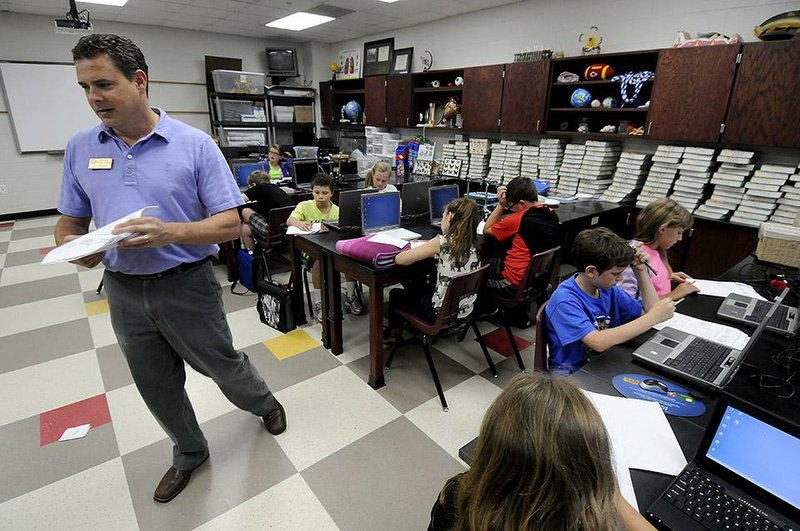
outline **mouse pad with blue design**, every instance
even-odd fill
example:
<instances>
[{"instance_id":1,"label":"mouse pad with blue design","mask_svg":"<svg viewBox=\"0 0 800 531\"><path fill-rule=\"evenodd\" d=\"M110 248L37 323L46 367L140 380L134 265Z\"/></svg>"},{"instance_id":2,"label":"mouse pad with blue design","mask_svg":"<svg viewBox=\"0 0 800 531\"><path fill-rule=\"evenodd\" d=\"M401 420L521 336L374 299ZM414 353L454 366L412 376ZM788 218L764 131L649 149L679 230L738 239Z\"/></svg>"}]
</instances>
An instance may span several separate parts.
<instances>
[{"instance_id":1,"label":"mouse pad with blue design","mask_svg":"<svg viewBox=\"0 0 800 531\"><path fill-rule=\"evenodd\" d=\"M684 417L692 417L701 416L706 410L705 404L697 398L691 395L689 391L675 383L662 378L637 374L621 374L614 377L612 382L617 391L626 397L656 402L660 404L665 414Z\"/></svg>"}]
</instances>

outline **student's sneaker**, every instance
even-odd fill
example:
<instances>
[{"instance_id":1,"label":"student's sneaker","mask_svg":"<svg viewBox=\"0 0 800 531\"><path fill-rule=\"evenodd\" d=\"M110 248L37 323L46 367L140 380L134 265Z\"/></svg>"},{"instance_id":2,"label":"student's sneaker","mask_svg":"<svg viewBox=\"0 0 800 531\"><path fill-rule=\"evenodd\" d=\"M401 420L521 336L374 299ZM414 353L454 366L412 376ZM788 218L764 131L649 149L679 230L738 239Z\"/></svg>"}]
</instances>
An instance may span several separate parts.
<instances>
[{"instance_id":1,"label":"student's sneaker","mask_svg":"<svg viewBox=\"0 0 800 531\"><path fill-rule=\"evenodd\" d=\"M357 293L352 296L346 294L344 300L345 310L350 312L356 315L362 315L364 312L364 307L360 297Z\"/></svg>"},{"instance_id":2,"label":"student's sneaker","mask_svg":"<svg viewBox=\"0 0 800 531\"><path fill-rule=\"evenodd\" d=\"M314 316L316 320L320 323L324 322L323 321L322 307L321 302L316 302L313 304L314 310Z\"/></svg>"}]
</instances>

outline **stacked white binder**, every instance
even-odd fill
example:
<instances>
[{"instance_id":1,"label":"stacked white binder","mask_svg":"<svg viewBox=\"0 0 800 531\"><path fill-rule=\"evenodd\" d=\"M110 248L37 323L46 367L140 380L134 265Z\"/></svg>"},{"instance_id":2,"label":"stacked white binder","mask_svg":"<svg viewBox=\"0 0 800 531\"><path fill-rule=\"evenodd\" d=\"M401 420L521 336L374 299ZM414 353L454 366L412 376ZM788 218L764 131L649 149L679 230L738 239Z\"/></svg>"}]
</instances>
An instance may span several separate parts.
<instances>
[{"instance_id":1,"label":"stacked white binder","mask_svg":"<svg viewBox=\"0 0 800 531\"><path fill-rule=\"evenodd\" d=\"M761 222L767 221L772 215L775 210L779 200L783 194L781 190L795 170L795 167L768 164L764 164L756 170L750 180L745 185L746 190L739 206L731 218L732 222L753 226L759 226Z\"/></svg>"},{"instance_id":2,"label":"stacked white binder","mask_svg":"<svg viewBox=\"0 0 800 531\"><path fill-rule=\"evenodd\" d=\"M621 148L618 142L596 141L590 140L585 143L585 154L579 170L579 181L578 192L597 198L612 184L612 177L621 154Z\"/></svg>"},{"instance_id":3,"label":"stacked white binder","mask_svg":"<svg viewBox=\"0 0 800 531\"><path fill-rule=\"evenodd\" d=\"M583 161L587 146L579 144L568 144L565 150L563 160L558 172L559 178L557 188L558 195L563 196L571 196L577 194L578 190L580 169Z\"/></svg>"},{"instance_id":4,"label":"stacked white binder","mask_svg":"<svg viewBox=\"0 0 800 531\"><path fill-rule=\"evenodd\" d=\"M539 173L540 179L550 182L552 187L556 187L558 179L558 171L562 163L564 151L565 139L559 138L544 138L540 141L539 150Z\"/></svg>"},{"instance_id":5,"label":"stacked white binder","mask_svg":"<svg viewBox=\"0 0 800 531\"><path fill-rule=\"evenodd\" d=\"M778 199L778 207L770 218L770 222L775 222L790 225L794 225L800 210L800 166L795 173L789 177L789 180L781 189L783 196Z\"/></svg>"},{"instance_id":6,"label":"stacked white binder","mask_svg":"<svg viewBox=\"0 0 800 531\"><path fill-rule=\"evenodd\" d=\"M710 183L714 186L711 196L695 210L694 214L705 218L721 220L726 219L737 209L745 192L744 184L749 178L754 168L753 160L755 153L750 151L745 151L725 149L717 156L717 162L722 163L712 176Z\"/></svg>"},{"instance_id":7,"label":"stacked white binder","mask_svg":"<svg viewBox=\"0 0 800 531\"><path fill-rule=\"evenodd\" d=\"M684 151L684 147L668 145L659 145L655 153L652 158L653 163L651 167L636 204L639 207L644 207L655 200L668 196L672 188L675 179L677 175Z\"/></svg>"},{"instance_id":8,"label":"stacked white binder","mask_svg":"<svg viewBox=\"0 0 800 531\"><path fill-rule=\"evenodd\" d=\"M714 157L716 152L713 148L686 147L679 168L679 175L673 186L672 198L691 212L695 210L703 198L706 186L710 180L715 162Z\"/></svg>"},{"instance_id":9,"label":"stacked white binder","mask_svg":"<svg viewBox=\"0 0 800 531\"><path fill-rule=\"evenodd\" d=\"M488 139L477 138L469 140L469 164L467 170L464 174L471 180L482 180L486 178L489 170L489 155L491 143Z\"/></svg>"},{"instance_id":10,"label":"stacked white binder","mask_svg":"<svg viewBox=\"0 0 800 531\"><path fill-rule=\"evenodd\" d=\"M539 146L533 145L522 146L521 159L521 174L526 177L535 178L539 178Z\"/></svg>"},{"instance_id":11,"label":"stacked white binder","mask_svg":"<svg viewBox=\"0 0 800 531\"><path fill-rule=\"evenodd\" d=\"M627 201L634 200L641 190L645 180L650 164L651 155L642 153L622 151L613 176L613 181L600 197L600 199L617 203Z\"/></svg>"}]
</instances>

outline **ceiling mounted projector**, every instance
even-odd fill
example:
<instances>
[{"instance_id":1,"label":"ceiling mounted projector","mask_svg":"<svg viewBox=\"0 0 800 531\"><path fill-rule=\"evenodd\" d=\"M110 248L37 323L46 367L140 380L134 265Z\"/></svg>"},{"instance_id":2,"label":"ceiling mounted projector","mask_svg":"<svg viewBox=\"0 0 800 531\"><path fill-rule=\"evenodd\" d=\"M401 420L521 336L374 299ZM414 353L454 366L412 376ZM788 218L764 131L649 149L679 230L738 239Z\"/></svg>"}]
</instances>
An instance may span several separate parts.
<instances>
[{"instance_id":1,"label":"ceiling mounted projector","mask_svg":"<svg viewBox=\"0 0 800 531\"><path fill-rule=\"evenodd\" d=\"M79 12L78 11L74 0L69 0L70 9L65 15L64 19L55 19L54 22L56 33L67 34L85 34L91 32L93 29L91 24L89 11L85 9Z\"/></svg>"}]
</instances>

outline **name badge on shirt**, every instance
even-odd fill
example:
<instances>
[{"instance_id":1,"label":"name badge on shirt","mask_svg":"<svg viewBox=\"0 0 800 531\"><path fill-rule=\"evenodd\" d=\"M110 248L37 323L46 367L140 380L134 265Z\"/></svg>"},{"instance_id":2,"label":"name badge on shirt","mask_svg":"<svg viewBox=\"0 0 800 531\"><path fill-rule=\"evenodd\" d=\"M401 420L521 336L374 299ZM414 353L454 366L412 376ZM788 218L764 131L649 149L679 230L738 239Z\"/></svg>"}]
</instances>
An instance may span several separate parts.
<instances>
[{"instance_id":1,"label":"name badge on shirt","mask_svg":"<svg viewBox=\"0 0 800 531\"><path fill-rule=\"evenodd\" d=\"M112 168L113 160L112 158L90 158L89 160L88 169L93 170L107 170Z\"/></svg>"}]
</instances>

